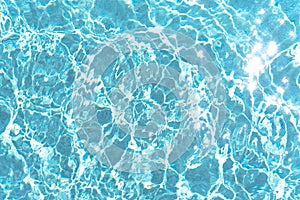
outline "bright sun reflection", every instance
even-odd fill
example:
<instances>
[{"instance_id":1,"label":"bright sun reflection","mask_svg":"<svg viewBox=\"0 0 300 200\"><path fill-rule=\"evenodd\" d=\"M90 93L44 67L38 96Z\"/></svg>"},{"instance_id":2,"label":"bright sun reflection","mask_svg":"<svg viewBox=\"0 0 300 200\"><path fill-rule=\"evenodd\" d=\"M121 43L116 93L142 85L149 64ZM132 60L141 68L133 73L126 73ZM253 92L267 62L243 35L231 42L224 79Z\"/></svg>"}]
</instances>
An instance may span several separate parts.
<instances>
[{"instance_id":1,"label":"bright sun reflection","mask_svg":"<svg viewBox=\"0 0 300 200\"><path fill-rule=\"evenodd\" d=\"M256 81L252 81L254 82L250 82L248 85L248 90L252 92L256 89L257 85Z\"/></svg>"},{"instance_id":2,"label":"bright sun reflection","mask_svg":"<svg viewBox=\"0 0 300 200\"><path fill-rule=\"evenodd\" d=\"M275 41L270 41L272 42L269 42L267 50L267 54L270 56L272 56L277 53L278 49L278 47Z\"/></svg>"},{"instance_id":3,"label":"bright sun reflection","mask_svg":"<svg viewBox=\"0 0 300 200\"><path fill-rule=\"evenodd\" d=\"M260 72L261 73L264 69L264 65L262 64L262 60L257 56L250 58L247 65L245 69L245 70L249 75L251 80L252 78L252 81L254 76L258 76Z\"/></svg>"},{"instance_id":4,"label":"bright sun reflection","mask_svg":"<svg viewBox=\"0 0 300 200\"><path fill-rule=\"evenodd\" d=\"M264 9L260 9L259 13L260 15L264 15L265 14L265 10Z\"/></svg>"},{"instance_id":5,"label":"bright sun reflection","mask_svg":"<svg viewBox=\"0 0 300 200\"><path fill-rule=\"evenodd\" d=\"M253 48L253 52L259 52L257 51L261 50L262 46L262 44L260 43L256 43Z\"/></svg>"},{"instance_id":6,"label":"bright sun reflection","mask_svg":"<svg viewBox=\"0 0 300 200\"><path fill-rule=\"evenodd\" d=\"M245 67L244 68L245 72L247 72L249 76L248 90L253 91L257 88L257 84L255 81L255 77L257 77L262 73L263 73L267 65L264 63L268 63L268 60L277 53L278 53L278 45L275 41L271 41L265 45L259 42L255 43L250 54L247 55L247 63ZM297 53L299 58L300 58L300 48ZM263 9L262 11L261 9L260 14L264 14L264 13ZM279 90L282 92L280 88Z\"/></svg>"}]
</instances>

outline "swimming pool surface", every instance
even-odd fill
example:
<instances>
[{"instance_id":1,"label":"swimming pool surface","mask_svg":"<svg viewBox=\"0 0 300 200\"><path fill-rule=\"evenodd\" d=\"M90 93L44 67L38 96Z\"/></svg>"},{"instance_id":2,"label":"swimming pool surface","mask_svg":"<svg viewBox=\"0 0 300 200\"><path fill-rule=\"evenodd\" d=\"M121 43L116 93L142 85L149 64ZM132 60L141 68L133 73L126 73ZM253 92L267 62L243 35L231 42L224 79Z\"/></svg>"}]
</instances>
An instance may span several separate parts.
<instances>
[{"instance_id":1,"label":"swimming pool surface","mask_svg":"<svg viewBox=\"0 0 300 200\"><path fill-rule=\"evenodd\" d=\"M191 200L209 199L214 200L230 199L247 200L300 199L300 2L296 0L245 1L229 0L1 0L0 5L0 199L73 199L88 200L92 199Z\"/></svg>"}]
</instances>

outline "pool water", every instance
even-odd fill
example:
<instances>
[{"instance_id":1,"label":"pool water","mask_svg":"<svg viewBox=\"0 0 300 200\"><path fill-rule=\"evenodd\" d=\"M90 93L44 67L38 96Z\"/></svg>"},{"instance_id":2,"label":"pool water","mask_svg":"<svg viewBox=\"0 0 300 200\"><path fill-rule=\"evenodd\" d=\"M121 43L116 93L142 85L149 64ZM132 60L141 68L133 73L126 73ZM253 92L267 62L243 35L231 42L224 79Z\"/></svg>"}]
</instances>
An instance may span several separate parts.
<instances>
[{"instance_id":1,"label":"pool water","mask_svg":"<svg viewBox=\"0 0 300 200\"><path fill-rule=\"evenodd\" d=\"M296 0L285 1L187 0L54 0L19 1L1 0L0 5L0 193L0 199L108 199L143 199L171 200L180 199L197 200L208 199L217 200L226 199L247 200L300 199L300 21L300 2Z\"/></svg>"}]
</instances>

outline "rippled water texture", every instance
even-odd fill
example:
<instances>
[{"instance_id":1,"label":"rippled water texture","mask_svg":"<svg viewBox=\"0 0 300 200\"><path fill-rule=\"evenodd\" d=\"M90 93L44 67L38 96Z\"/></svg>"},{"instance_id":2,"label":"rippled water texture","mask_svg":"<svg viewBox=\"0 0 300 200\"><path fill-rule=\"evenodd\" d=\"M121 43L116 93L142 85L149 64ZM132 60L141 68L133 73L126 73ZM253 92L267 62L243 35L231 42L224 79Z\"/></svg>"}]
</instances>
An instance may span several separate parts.
<instances>
[{"instance_id":1,"label":"rippled water texture","mask_svg":"<svg viewBox=\"0 0 300 200\"><path fill-rule=\"evenodd\" d=\"M73 95L74 116L80 137L89 151L96 155L100 162L112 166L117 170L135 173L144 173L167 168L183 154L193 144L194 148L199 148L200 156L206 153L223 125L226 112L223 103L225 90L221 85L217 67L213 64L209 55L202 46L191 39L181 34L163 29L137 29L122 35L108 42L102 43L95 54L89 57L90 64L83 66L77 79Z\"/></svg>"},{"instance_id":2,"label":"rippled water texture","mask_svg":"<svg viewBox=\"0 0 300 200\"><path fill-rule=\"evenodd\" d=\"M299 39L300 17L300 1L275 1L145 0L60 0L56 1L42 0L31 1L1 0L0 5L0 199L142 199L172 200L177 199L201 200L206 199L220 200L225 199L248 200L300 199L300 112L300 43Z\"/></svg>"}]
</instances>

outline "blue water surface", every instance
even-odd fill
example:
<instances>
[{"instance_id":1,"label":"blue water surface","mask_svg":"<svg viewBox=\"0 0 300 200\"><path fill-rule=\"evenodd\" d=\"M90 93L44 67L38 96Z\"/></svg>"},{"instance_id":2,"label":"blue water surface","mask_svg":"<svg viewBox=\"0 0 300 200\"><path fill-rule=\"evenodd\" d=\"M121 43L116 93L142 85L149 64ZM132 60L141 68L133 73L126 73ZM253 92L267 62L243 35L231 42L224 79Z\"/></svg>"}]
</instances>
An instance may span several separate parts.
<instances>
[{"instance_id":1,"label":"blue water surface","mask_svg":"<svg viewBox=\"0 0 300 200\"><path fill-rule=\"evenodd\" d=\"M179 199L199 200L206 199L220 200L225 199L248 200L300 199L300 2L296 0L245 1L230 0L6 0L0 0L0 199L142 199L172 200Z\"/></svg>"}]
</instances>

